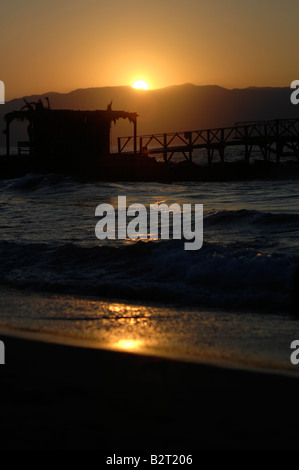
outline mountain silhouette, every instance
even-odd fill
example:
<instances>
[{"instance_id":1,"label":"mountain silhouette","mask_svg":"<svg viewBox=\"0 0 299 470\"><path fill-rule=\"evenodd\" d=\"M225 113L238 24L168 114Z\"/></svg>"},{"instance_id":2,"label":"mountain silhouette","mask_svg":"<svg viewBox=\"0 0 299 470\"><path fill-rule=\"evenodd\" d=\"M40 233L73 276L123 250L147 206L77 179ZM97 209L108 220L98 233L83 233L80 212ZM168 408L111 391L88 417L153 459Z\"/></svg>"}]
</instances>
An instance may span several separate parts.
<instances>
[{"instance_id":1,"label":"mountain silhouette","mask_svg":"<svg viewBox=\"0 0 299 470\"><path fill-rule=\"evenodd\" d=\"M27 101L35 101L49 97L51 109L79 109L84 110L107 109L107 105L113 101L113 110L121 110L139 113L138 126L138 134L162 133L231 126L237 121L258 120L264 120L280 118L297 118L299 113L299 107L292 105L290 100L291 92L290 88L264 88L252 87L244 89L226 89L216 85L198 86L191 84L186 84L153 90L137 90L127 86L80 89L67 93L48 92L42 95L25 96ZM8 112L21 109L24 104L23 98L18 98L10 101L0 107L0 146L4 147L5 143L3 115ZM119 120L112 130L113 144L117 136L132 135L133 129L127 121ZM26 124L16 126L12 126L12 145L18 140L26 140Z\"/></svg>"}]
</instances>

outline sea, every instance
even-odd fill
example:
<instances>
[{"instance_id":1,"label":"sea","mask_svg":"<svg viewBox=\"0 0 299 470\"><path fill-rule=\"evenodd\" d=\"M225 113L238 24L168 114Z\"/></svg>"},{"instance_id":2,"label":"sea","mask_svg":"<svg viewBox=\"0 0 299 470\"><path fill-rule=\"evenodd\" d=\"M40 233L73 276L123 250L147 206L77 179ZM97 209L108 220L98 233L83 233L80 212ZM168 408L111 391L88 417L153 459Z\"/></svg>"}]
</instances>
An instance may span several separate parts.
<instances>
[{"instance_id":1,"label":"sea","mask_svg":"<svg viewBox=\"0 0 299 470\"><path fill-rule=\"evenodd\" d=\"M1 220L0 243L0 327L2 331L32 332L58 338L86 342L92 346L192 361L222 363L234 367L250 367L298 374L299 367L291 363L291 343L299 338L299 322L292 313L291 298L294 272L299 263L299 206L298 177L291 173L280 177L241 181L213 182L114 182L90 181L57 175L28 174L20 178L0 180L0 206ZM139 203L148 208L152 203L203 205L203 245L200 250L190 251L184 249L184 240L98 240L95 234L96 218L95 211L99 204L107 203L117 208L118 196L127 196L127 205Z\"/></svg>"}]
</instances>

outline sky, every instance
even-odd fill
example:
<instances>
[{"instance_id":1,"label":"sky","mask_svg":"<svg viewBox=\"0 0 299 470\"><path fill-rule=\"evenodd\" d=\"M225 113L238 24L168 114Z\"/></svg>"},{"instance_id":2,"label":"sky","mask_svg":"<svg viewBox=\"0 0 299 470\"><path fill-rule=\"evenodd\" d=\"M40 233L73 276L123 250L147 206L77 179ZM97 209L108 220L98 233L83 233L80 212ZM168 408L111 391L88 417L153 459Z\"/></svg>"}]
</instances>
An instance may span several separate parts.
<instances>
[{"instance_id":1,"label":"sky","mask_svg":"<svg viewBox=\"0 0 299 470\"><path fill-rule=\"evenodd\" d=\"M26 95L44 93L52 91L67 92L80 88L129 85L138 79L147 81L151 89L186 83L201 85L215 84L228 88L242 88L250 86L289 86L293 80L299 79L297 54L299 0L108 0L1 0L0 35L0 79L5 83L6 100Z\"/></svg>"}]
</instances>

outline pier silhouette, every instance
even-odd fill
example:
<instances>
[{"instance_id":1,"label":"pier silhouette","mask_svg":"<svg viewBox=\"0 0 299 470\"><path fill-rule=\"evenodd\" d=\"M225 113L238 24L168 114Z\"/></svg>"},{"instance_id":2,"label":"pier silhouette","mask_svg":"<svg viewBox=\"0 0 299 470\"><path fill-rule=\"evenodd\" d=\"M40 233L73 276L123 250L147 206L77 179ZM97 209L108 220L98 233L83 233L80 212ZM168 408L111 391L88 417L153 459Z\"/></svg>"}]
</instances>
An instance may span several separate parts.
<instances>
[{"instance_id":1,"label":"pier silhouette","mask_svg":"<svg viewBox=\"0 0 299 470\"><path fill-rule=\"evenodd\" d=\"M206 149L208 166L212 164L213 159L217 154L221 162L225 163L225 151L228 147L237 146L244 146L244 160L249 161L253 147L259 147L265 161L270 160L271 155L275 155L276 161L279 162L282 157L296 157L299 161L299 119L275 119L277 120L238 122L234 126L230 127L178 132L169 133L122 137L118 137L118 154L136 153L139 144L139 152L142 153L142 149L147 147L152 155L161 154L166 163L170 161L175 154L179 154L184 157L187 161L192 162L194 149Z\"/></svg>"},{"instance_id":2,"label":"pier silhouette","mask_svg":"<svg viewBox=\"0 0 299 470\"><path fill-rule=\"evenodd\" d=\"M4 117L6 125L4 132L6 139L6 156L1 159L0 177L25 174L29 172L38 173L59 173L110 180L124 179L137 181L174 180L223 180L254 177L271 169L273 165L272 156L276 159L276 166L285 156L299 160L299 119L281 119L262 121L237 122L234 126L188 131L142 135L137 135L137 112L113 111L110 103L105 110L84 111L80 110L54 110L50 108L49 101L44 105L41 100L29 104L25 99L25 106L20 110L7 113ZM118 152L111 150L111 124L119 119L128 119L133 126L133 135L126 137L118 137ZM28 140L17 142L18 155L11 155L11 126L14 121L25 122L27 126ZM240 147L244 148L244 161L230 162L226 156L226 150L236 146L241 157ZM254 146L259 148L264 162L252 166L250 160ZM197 149L206 151L207 165L197 164L193 161ZM185 160L179 164L172 164L172 158L176 153ZM162 155L161 161L153 157Z\"/></svg>"}]
</instances>

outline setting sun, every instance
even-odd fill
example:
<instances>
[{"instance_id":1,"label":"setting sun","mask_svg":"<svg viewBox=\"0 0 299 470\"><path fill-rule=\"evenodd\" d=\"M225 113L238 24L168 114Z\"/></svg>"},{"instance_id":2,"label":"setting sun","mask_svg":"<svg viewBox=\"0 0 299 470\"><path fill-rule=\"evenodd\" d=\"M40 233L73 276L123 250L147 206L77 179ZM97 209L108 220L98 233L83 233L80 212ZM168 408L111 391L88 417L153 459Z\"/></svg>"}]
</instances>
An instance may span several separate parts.
<instances>
[{"instance_id":1,"label":"setting sun","mask_svg":"<svg viewBox=\"0 0 299 470\"><path fill-rule=\"evenodd\" d=\"M133 88L138 89L148 90L149 89L149 85L145 81L141 80L136 80L138 81L135 81L133 85L132 84Z\"/></svg>"},{"instance_id":2,"label":"setting sun","mask_svg":"<svg viewBox=\"0 0 299 470\"><path fill-rule=\"evenodd\" d=\"M126 340L122 339L124 340L119 340L116 344L115 342L115 347L126 350L129 350L138 349L142 343L141 341L137 340L129 340L131 339Z\"/></svg>"}]
</instances>

